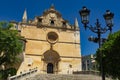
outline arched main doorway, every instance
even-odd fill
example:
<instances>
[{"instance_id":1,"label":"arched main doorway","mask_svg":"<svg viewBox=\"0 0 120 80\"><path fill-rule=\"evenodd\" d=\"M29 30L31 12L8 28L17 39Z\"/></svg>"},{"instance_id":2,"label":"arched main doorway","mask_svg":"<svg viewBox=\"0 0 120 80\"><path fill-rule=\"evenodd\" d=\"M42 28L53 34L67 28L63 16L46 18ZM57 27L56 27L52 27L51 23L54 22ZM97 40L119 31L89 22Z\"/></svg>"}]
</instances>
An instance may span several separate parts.
<instances>
[{"instance_id":1,"label":"arched main doorway","mask_svg":"<svg viewBox=\"0 0 120 80\"><path fill-rule=\"evenodd\" d=\"M43 69L48 73L57 73L58 71L58 65L60 60L60 56L59 55L56 51L52 50L50 50L46 51L43 55L43 58L42 59L44 63Z\"/></svg>"},{"instance_id":2,"label":"arched main doorway","mask_svg":"<svg viewBox=\"0 0 120 80\"><path fill-rule=\"evenodd\" d=\"M53 73L54 65L52 63L48 63L47 66L47 73Z\"/></svg>"}]
</instances>

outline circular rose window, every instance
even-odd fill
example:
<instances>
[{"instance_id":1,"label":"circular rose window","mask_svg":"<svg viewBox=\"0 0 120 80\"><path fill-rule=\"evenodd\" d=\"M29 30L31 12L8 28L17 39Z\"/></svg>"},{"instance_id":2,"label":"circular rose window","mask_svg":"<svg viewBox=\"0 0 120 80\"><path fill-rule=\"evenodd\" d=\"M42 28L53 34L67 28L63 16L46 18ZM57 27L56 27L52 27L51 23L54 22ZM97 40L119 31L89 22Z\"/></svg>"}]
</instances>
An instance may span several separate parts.
<instances>
[{"instance_id":1,"label":"circular rose window","mask_svg":"<svg viewBox=\"0 0 120 80\"><path fill-rule=\"evenodd\" d=\"M53 32L49 32L47 35L47 38L48 42L53 43L54 43L58 40L58 36L57 33Z\"/></svg>"}]
</instances>

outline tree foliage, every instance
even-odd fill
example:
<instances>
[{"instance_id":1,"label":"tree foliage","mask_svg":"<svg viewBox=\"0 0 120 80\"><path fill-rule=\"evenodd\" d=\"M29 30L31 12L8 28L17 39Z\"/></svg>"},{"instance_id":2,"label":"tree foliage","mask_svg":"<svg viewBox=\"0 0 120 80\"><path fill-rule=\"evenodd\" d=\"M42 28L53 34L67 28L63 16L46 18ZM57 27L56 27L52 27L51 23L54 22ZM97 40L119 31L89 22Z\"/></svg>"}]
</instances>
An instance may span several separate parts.
<instances>
[{"instance_id":1,"label":"tree foliage","mask_svg":"<svg viewBox=\"0 0 120 80\"><path fill-rule=\"evenodd\" d=\"M22 38L19 34L17 30L14 30L10 28L13 26L13 25L7 22L0 22L0 67L4 65L5 69L7 68L5 67L10 68L10 66L11 66L19 61L18 57L16 56L19 55L21 52L22 54L22 50L23 46L22 44L23 44L21 40Z\"/></svg>"},{"instance_id":2,"label":"tree foliage","mask_svg":"<svg viewBox=\"0 0 120 80\"><path fill-rule=\"evenodd\" d=\"M113 76L111 77L120 79L120 31L117 32L113 34L110 34L107 41L103 44L101 48L97 50L96 59L99 64L101 61L101 56L103 61L102 62L102 63L104 67L104 71L106 75ZM102 53L102 57L101 55Z\"/></svg>"},{"instance_id":3,"label":"tree foliage","mask_svg":"<svg viewBox=\"0 0 120 80\"><path fill-rule=\"evenodd\" d=\"M12 76L16 74L17 70L14 68L10 68L5 70L0 70L0 80L6 80L10 73L10 76Z\"/></svg>"}]
</instances>

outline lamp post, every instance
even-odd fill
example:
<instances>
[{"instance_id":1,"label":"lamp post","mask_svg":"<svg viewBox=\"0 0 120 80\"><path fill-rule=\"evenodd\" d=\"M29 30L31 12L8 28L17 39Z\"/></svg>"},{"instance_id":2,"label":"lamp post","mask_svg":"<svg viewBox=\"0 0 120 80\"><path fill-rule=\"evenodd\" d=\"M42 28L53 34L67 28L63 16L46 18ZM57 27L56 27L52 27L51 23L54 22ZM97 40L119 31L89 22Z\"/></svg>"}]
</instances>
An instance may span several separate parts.
<instances>
[{"instance_id":1,"label":"lamp post","mask_svg":"<svg viewBox=\"0 0 120 80\"><path fill-rule=\"evenodd\" d=\"M89 25L91 26L88 26L89 22L89 20L90 10L88 9L84 6L82 9L82 10L79 11L79 13L81 17L81 23L84 25L85 31L87 27L88 28L93 32L97 34L97 37L93 38L94 37L90 37L89 40L95 42L99 44L99 47L100 49L102 42L106 39L102 38L101 39L101 34L103 34L107 32L109 29L110 33L112 32L113 22L114 13L112 13L108 10L106 10L106 12L103 16L106 22L106 26L104 28L100 26L102 25L100 24L98 19L96 19L96 21L95 26ZM101 68L101 72L102 80L105 80L105 75L103 61L102 57L102 53L100 51L101 59L100 64Z\"/></svg>"}]
</instances>

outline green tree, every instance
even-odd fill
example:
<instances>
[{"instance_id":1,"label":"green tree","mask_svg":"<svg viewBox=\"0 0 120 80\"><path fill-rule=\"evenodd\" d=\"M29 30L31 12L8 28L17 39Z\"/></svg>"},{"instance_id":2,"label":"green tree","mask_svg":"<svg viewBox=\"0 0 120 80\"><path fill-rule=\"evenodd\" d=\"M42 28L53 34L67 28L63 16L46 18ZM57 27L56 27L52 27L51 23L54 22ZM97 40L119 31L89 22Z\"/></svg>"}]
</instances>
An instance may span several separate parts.
<instances>
[{"instance_id":1,"label":"green tree","mask_svg":"<svg viewBox=\"0 0 120 80\"><path fill-rule=\"evenodd\" d=\"M120 80L120 31L117 32L113 34L110 34L107 41L103 44L101 48L97 50L96 59L99 64L100 64L101 58L102 57L103 63L102 63L104 67L104 71L106 75L112 76L114 79L118 78ZM102 53L102 56L101 55Z\"/></svg>"},{"instance_id":2,"label":"green tree","mask_svg":"<svg viewBox=\"0 0 120 80\"><path fill-rule=\"evenodd\" d=\"M15 56L20 55L18 54L22 53L22 49L23 47L21 39L23 38L19 35L19 34L17 30L14 30L10 28L13 26L13 25L9 23L5 22L0 22L0 66L4 65L6 67L4 68L11 68L9 67L16 63L18 63L19 60L18 57Z\"/></svg>"}]
</instances>

